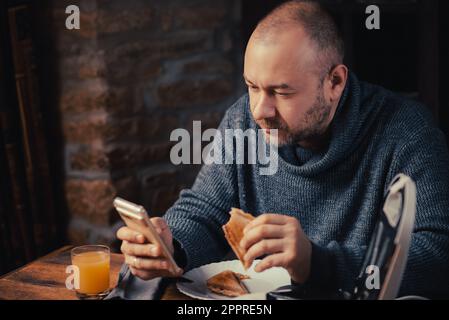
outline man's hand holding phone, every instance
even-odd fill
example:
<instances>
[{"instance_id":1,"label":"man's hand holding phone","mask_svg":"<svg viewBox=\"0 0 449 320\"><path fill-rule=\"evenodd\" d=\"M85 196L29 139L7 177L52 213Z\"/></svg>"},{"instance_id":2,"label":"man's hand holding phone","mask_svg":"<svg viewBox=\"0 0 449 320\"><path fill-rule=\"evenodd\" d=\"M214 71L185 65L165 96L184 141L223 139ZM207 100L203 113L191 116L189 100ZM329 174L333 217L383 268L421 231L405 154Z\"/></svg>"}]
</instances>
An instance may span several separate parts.
<instances>
[{"instance_id":1,"label":"man's hand holding phone","mask_svg":"<svg viewBox=\"0 0 449 320\"><path fill-rule=\"evenodd\" d=\"M158 245L149 243L144 236L144 235L126 226L121 228L117 232L117 237L122 241L121 250L125 257L125 263L128 264L133 275L145 280L149 280L158 277L178 277L183 274L183 270L179 268L176 273L170 272L170 264L167 258L164 256L162 248ZM159 217L155 217L150 219L157 232L167 246L172 256L174 252L172 234L165 220Z\"/></svg>"}]
</instances>

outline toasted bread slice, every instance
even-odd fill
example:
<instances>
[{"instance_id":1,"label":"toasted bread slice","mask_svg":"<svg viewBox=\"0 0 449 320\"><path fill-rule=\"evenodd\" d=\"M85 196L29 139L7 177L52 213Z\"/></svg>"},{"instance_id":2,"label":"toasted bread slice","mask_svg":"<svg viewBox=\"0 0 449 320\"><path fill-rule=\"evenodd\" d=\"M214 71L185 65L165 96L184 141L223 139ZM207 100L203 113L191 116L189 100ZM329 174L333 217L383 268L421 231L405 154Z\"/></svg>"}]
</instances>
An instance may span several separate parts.
<instances>
[{"instance_id":1,"label":"toasted bread slice","mask_svg":"<svg viewBox=\"0 0 449 320\"><path fill-rule=\"evenodd\" d=\"M232 297L237 297L249 293L249 292L241 280L246 279L250 277L228 270L222 272L215 275L207 280L207 286L209 290L216 293L227 296Z\"/></svg>"},{"instance_id":2,"label":"toasted bread slice","mask_svg":"<svg viewBox=\"0 0 449 320\"><path fill-rule=\"evenodd\" d=\"M240 242L243 237L243 231L246 226L250 221L254 219L254 216L241 210L242 209L232 208L230 212L231 217L227 224L222 227L226 238L230 246L238 258L242 263L246 271L250 267L246 261L245 262L243 258L245 254L245 250L240 246Z\"/></svg>"}]
</instances>

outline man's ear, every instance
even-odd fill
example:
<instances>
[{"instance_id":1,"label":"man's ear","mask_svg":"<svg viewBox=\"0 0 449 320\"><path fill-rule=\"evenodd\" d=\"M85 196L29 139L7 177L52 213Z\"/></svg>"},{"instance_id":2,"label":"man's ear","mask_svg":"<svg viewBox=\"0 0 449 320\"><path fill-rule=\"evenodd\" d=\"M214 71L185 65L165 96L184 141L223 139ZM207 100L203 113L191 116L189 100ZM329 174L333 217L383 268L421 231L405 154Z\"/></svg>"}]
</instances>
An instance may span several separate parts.
<instances>
[{"instance_id":1,"label":"man's ear","mask_svg":"<svg viewBox=\"0 0 449 320\"><path fill-rule=\"evenodd\" d=\"M329 74L330 87L329 94L329 98L333 101L339 100L345 87L348 75L348 69L345 65L341 64L339 64L333 68Z\"/></svg>"}]
</instances>

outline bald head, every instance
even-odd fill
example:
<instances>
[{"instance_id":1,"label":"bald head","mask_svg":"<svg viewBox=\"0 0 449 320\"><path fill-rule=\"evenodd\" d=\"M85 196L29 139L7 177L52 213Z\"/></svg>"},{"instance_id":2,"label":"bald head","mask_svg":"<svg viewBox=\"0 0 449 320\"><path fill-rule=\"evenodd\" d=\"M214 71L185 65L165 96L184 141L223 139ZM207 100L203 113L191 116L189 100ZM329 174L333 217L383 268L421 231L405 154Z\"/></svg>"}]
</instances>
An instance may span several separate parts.
<instances>
[{"instance_id":1,"label":"bald head","mask_svg":"<svg viewBox=\"0 0 449 320\"><path fill-rule=\"evenodd\" d=\"M306 35L316 54L314 64L324 75L327 71L334 66L342 63L344 55L344 43L336 25L333 19L327 11L316 1L295 0L297 1L289 1L277 7L264 18L260 21L251 37L250 42L272 43L279 40L279 35L291 29L300 29Z\"/></svg>"}]
</instances>

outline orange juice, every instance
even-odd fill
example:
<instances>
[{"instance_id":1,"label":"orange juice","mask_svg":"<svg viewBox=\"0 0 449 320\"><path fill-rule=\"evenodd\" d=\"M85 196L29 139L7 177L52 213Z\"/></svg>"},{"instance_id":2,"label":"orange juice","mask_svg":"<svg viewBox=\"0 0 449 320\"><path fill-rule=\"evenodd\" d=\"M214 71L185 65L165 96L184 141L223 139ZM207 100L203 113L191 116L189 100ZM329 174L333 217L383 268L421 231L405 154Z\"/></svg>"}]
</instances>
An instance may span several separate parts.
<instances>
[{"instance_id":1,"label":"orange juice","mask_svg":"<svg viewBox=\"0 0 449 320\"><path fill-rule=\"evenodd\" d=\"M98 251L91 251L89 252L83 252L72 256L72 264L77 266L79 269L80 283L80 287L77 291L84 294L96 294L108 291L110 283L109 273L110 269L110 256L108 252Z\"/></svg>"}]
</instances>

